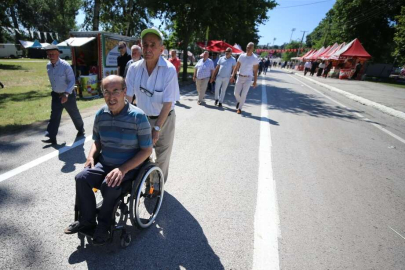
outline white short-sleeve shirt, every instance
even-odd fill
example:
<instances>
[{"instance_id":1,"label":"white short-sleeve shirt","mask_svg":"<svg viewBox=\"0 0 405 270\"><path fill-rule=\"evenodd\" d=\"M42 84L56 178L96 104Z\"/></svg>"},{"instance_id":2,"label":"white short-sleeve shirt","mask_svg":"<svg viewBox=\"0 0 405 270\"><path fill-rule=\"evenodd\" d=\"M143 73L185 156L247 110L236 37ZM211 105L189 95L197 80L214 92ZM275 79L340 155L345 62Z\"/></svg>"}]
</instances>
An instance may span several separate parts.
<instances>
[{"instance_id":1,"label":"white short-sleeve shirt","mask_svg":"<svg viewBox=\"0 0 405 270\"><path fill-rule=\"evenodd\" d=\"M239 70L239 74L246 76L254 76L253 71L253 66L257 65L259 64L259 60L255 54L250 55L252 56L247 56L246 52L245 54L241 54L237 61L241 63Z\"/></svg>"},{"instance_id":2,"label":"white short-sleeve shirt","mask_svg":"<svg viewBox=\"0 0 405 270\"><path fill-rule=\"evenodd\" d=\"M176 101L180 98L178 79L176 69L171 63L162 57L160 57L156 66L150 76L147 71L145 59L143 59L132 64L128 69L125 82L127 86L127 95L130 96L136 95L137 106L145 112L149 116L158 116L162 110L164 101L173 103L171 108L173 111ZM145 93L141 91L141 87L154 94L150 97Z\"/></svg>"}]
</instances>

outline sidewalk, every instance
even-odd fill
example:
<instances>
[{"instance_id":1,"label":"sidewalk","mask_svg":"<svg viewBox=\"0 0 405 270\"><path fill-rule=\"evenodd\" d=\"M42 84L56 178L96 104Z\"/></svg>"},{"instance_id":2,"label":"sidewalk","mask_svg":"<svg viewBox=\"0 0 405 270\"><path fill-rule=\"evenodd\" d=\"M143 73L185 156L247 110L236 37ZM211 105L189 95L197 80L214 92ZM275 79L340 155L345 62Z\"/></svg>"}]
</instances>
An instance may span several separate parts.
<instances>
[{"instance_id":1,"label":"sidewalk","mask_svg":"<svg viewBox=\"0 0 405 270\"><path fill-rule=\"evenodd\" d=\"M327 78L312 76L308 74L304 77L303 72L294 70L283 70L284 72L289 71L298 76L306 79L324 87L332 91L337 92L365 105L371 106L384 112L405 120L405 88L396 87L374 82L347 80L341 80L333 78Z\"/></svg>"}]
</instances>

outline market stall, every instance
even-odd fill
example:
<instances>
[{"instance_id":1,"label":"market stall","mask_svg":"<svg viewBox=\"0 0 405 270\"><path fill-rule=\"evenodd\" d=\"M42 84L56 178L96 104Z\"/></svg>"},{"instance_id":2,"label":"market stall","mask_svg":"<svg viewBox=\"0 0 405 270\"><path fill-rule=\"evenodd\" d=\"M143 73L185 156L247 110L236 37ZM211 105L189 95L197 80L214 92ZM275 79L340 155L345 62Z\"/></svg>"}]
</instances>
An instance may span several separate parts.
<instances>
[{"instance_id":1,"label":"market stall","mask_svg":"<svg viewBox=\"0 0 405 270\"><path fill-rule=\"evenodd\" d=\"M132 45L139 44L139 39L101 31L90 31L88 32L70 32L70 38L56 45L59 46L69 46L72 54L72 65L76 78L79 95L85 98L94 97L99 95L99 83L101 79L111 74L118 74L118 69L117 58L120 54L118 48L118 43L121 41L125 41L127 45L127 52L130 56L131 52L130 49Z\"/></svg>"}]
</instances>

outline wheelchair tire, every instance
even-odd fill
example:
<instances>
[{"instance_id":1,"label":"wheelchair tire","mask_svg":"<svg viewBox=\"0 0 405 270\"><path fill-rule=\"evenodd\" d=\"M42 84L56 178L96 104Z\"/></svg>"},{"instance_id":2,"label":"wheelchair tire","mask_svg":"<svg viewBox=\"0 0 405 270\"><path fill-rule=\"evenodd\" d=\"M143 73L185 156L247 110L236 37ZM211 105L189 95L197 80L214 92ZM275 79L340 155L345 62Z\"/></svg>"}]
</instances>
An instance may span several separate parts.
<instances>
[{"instance_id":1,"label":"wheelchair tire","mask_svg":"<svg viewBox=\"0 0 405 270\"><path fill-rule=\"evenodd\" d=\"M142 229L149 227L155 220L160 209L162 203L164 192L164 180L163 173L159 167L152 163L148 163L143 168L137 180L133 182L130 204L130 218L132 225Z\"/></svg>"}]
</instances>

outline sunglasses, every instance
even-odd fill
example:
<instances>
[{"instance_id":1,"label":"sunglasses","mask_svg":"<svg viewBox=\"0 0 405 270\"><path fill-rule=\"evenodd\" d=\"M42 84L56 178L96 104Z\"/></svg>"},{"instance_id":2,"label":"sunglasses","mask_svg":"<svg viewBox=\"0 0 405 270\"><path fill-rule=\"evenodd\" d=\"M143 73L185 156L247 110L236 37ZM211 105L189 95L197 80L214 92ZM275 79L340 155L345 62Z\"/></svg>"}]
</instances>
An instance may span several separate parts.
<instances>
[{"instance_id":1,"label":"sunglasses","mask_svg":"<svg viewBox=\"0 0 405 270\"><path fill-rule=\"evenodd\" d=\"M124 49L126 47L118 47L118 49Z\"/></svg>"}]
</instances>

